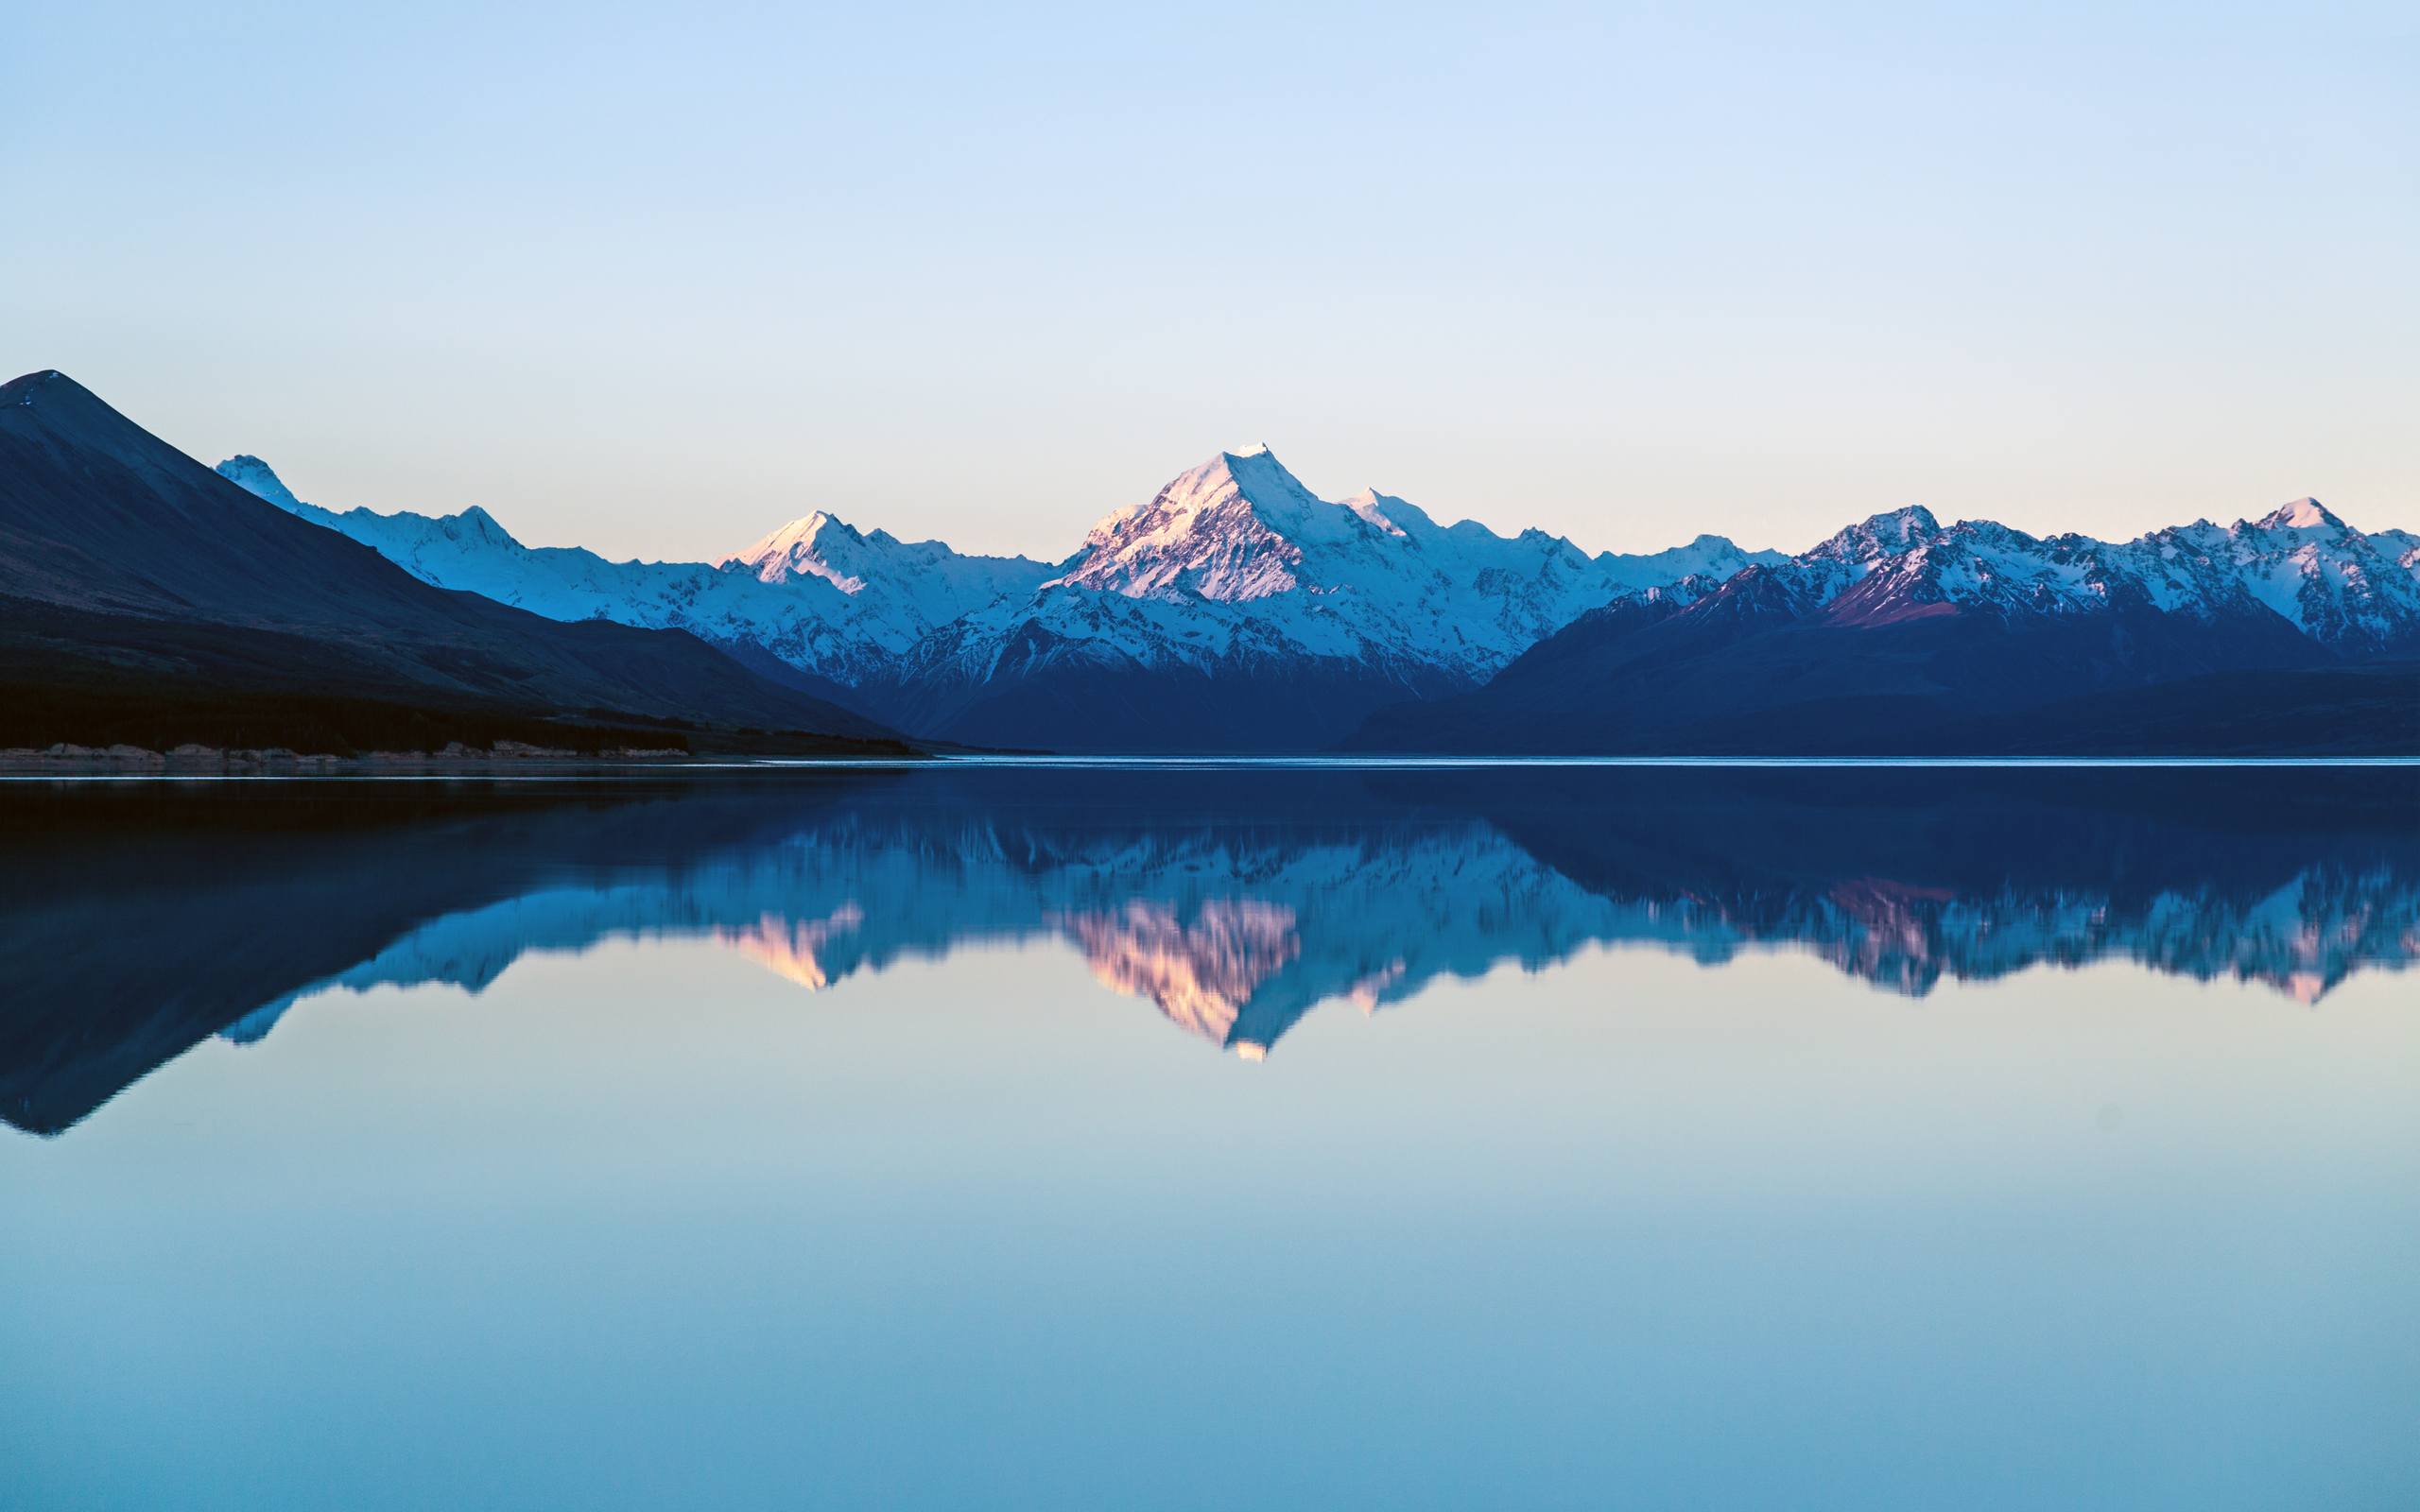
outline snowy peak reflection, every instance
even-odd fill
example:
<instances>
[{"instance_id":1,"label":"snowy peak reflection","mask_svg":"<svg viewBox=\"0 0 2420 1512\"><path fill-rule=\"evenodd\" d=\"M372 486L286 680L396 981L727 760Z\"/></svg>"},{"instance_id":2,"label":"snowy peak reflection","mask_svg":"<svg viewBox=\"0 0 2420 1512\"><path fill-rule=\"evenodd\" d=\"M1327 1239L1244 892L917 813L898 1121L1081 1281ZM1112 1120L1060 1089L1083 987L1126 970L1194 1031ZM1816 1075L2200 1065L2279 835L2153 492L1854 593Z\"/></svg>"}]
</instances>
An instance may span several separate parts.
<instances>
[{"instance_id":1,"label":"snowy peak reflection","mask_svg":"<svg viewBox=\"0 0 2420 1512\"><path fill-rule=\"evenodd\" d=\"M1151 1000L1175 1024L1215 1043L1229 1044L1244 1007L1270 977L1303 954L1298 915L1290 907L1255 900L1208 900L1197 905L1190 919L1181 919L1173 904L1134 898L1117 913L1066 915L1054 921L1084 953L1098 980L1115 991Z\"/></svg>"},{"instance_id":2,"label":"snowy peak reflection","mask_svg":"<svg viewBox=\"0 0 2420 1512\"><path fill-rule=\"evenodd\" d=\"M1405 804L1331 816L1305 805L1147 817L1057 805L988 807L961 789L910 783L807 814L753 840L690 861L542 890L429 921L321 987L443 982L477 990L521 953L579 951L609 937L709 937L810 990L971 942L1060 942L1080 953L1100 984L1154 1005L1176 1025L1217 1045L1266 1051L1303 1015L1329 1001L1373 1009L1414 996L1440 977L1476 978L1506 961L1539 971L1592 945L1650 945L1717 966L1753 949L1804 949L1881 989L1922 997L1944 978L1988 979L2032 967L2119 959L2198 979L2240 978L2310 1003L2359 969L2403 964L2420 940L2420 877L2387 846L2345 836L2276 847L2273 835L2211 850L2155 816L2096 814L2099 843L2065 857L2030 857L2012 850L2017 832L1975 815L1932 836L1896 877L1866 868L1884 857L1845 852L1840 830L1914 823L1908 809L1876 814L1858 805L1812 816L1765 801L1727 804L1726 823L1755 837L1708 833L1677 813L1529 794L1491 817L1454 813L1416 790ZM1820 825L1812 858L1788 849L1809 826ZM1841 873L1807 862L1838 855Z\"/></svg>"},{"instance_id":3,"label":"snowy peak reflection","mask_svg":"<svg viewBox=\"0 0 2420 1512\"><path fill-rule=\"evenodd\" d=\"M0 1010L0 1115L24 1127L57 1130L203 1037L259 1041L299 1000L338 988L446 983L475 993L529 954L579 953L612 938L712 940L810 991L977 942L1071 949L1107 988L1150 1002L1179 1029L1248 1057L1264 1054L1321 1004L1373 1010L1509 963L1542 971L1590 946L1645 946L1719 965L1751 950L1806 951L1880 989L1920 997L1941 982L2113 959L2198 979L2238 978L2309 1003L2358 971L2399 968L2420 954L2420 785L2408 769L2124 772L1525 770L1471 772L940 771L639 785L58 793L23 803L0 846L0 976L16 989ZM128 919L144 919L144 951L124 949Z\"/></svg>"},{"instance_id":4,"label":"snowy peak reflection","mask_svg":"<svg viewBox=\"0 0 2420 1512\"><path fill-rule=\"evenodd\" d=\"M857 928L864 920L863 910L850 902L821 919L793 920L769 911L751 927L715 929L715 938L780 976L812 991L829 986L831 979L820 958L837 934Z\"/></svg>"}]
</instances>

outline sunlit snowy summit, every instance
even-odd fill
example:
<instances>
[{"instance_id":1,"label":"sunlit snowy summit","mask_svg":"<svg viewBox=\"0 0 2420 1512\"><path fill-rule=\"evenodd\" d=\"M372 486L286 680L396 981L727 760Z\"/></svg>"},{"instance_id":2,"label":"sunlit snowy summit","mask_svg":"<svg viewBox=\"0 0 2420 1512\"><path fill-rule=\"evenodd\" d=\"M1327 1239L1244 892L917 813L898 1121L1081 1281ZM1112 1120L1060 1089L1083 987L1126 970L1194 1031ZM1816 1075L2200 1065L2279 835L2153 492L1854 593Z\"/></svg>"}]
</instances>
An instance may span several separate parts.
<instances>
[{"instance_id":1,"label":"sunlit snowy summit","mask_svg":"<svg viewBox=\"0 0 2420 1512\"><path fill-rule=\"evenodd\" d=\"M2116 543L2072 534L2038 538L1983 520L1945 524L1920 506L1875 515L1794 556L1706 534L1655 554L1594 554L1538 529L1505 537L1472 520L1443 525L1409 501L1371 488L1336 501L1316 496L1264 446L1213 455L1138 504L1105 516L1060 560L971 555L856 526L817 508L715 562L613 562L581 548L527 547L479 507L443 516L329 509L302 502L258 457L231 457L217 471L266 501L358 540L432 584L476 593L553 618L683 628L888 724L928 737L1003 747L1200 749L1465 747L1497 737L1547 748L1621 748L1624 741L1704 740L1723 713L1925 697L1927 717L1970 716L2020 703L2249 668L2289 670L2410 657L2420 644L2420 538L2402 530L2359 531L2310 498L2225 527L2203 520Z\"/></svg>"}]
</instances>

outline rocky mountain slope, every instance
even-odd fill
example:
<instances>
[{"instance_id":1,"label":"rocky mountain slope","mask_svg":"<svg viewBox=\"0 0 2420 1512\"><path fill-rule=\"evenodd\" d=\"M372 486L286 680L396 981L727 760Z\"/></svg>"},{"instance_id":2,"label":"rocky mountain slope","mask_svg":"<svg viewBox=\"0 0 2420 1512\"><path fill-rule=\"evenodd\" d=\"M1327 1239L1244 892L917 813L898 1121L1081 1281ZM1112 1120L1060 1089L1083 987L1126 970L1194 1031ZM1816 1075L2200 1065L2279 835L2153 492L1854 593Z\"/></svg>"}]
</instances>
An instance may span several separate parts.
<instances>
[{"instance_id":1,"label":"rocky mountain slope","mask_svg":"<svg viewBox=\"0 0 2420 1512\"><path fill-rule=\"evenodd\" d=\"M1700 579L1619 598L1546 638L1474 694L1380 713L1349 742L1357 748L1568 751L1948 753L2420 749L2420 703L2410 672L2420 652L2420 551L2408 532L2361 533L2308 498L2225 528L2204 521L2113 544L2075 534L2038 539L1987 521L1944 525L1920 507L1876 516L1784 562L1755 564L1719 583ZM2109 700L2124 696L2140 713L2131 724Z\"/></svg>"},{"instance_id":2,"label":"rocky mountain slope","mask_svg":"<svg viewBox=\"0 0 2420 1512\"><path fill-rule=\"evenodd\" d=\"M960 555L937 542L905 543L816 511L716 563L613 563L582 549L525 547L479 508L445 516L331 510L302 503L258 457L234 456L219 472L271 503L368 544L424 579L563 619L600 618L688 629L721 645L775 659L876 716L936 737L995 745L1098 748L1312 749L1330 743L1386 702L1471 689L1550 630L1616 595L1693 575L1728 575L1779 554L1745 552L1720 536L1644 556L1596 555L1533 529L1508 540L1470 521L1443 527L1409 502L1370 490L1340 503L1317 499L1265 449L1218 455L1176 478L1148 504L1109 516L1060 564Z\"/></svg>"},{"instance_id":3,"label":"rocky mountain slope","mask_svg":"<svg viewBox=\"0 0 2420 1512\"><path fill-rule=\"evenodd\" d=\"M411 729L441 746L451 726L509 716L567 722L658 722L882 740L889 732L861 715L765 679L693 636L605 623L565 624L467 593L444 592L362 547L265 504L146 432L62 373L46 370L0 385L0 745L80 741L78 721L148 719L160 741L211 737L178 721L223 722L238 709L260 744L294 744L296 730L323 735L330 712L379 708L378 730Z\"/></svg>"},{"instance_id":4,"label":"rocky mountain slope","mask_svg":"<svg viewBox=\"0 0 2420 1512\"><path fill-rule=\"evenodd\" d=\"M477 506L448 516L328 509L301 502L264 461L241 455L217 465L219 473L278 507L360 541L431 585L473 593L559 621L604 620L644 627L683 629L729 649L757 651L831 688L845 689L881 674L933 630L1006 594L1028 592L1050 575L1049 567L1025 559L959 556L938 542L904 543L881 530L866 535L821 511L793 522L718 563L614 562L583 548L527 547Z\"/></svg>"},{"instance_id":5,"label":"rocky mountain slope","mask_svg":"<svg viewBox=\"0 0 2420 1512\"><path fill-rule=\"evenodd\" d=\"M1986 521L1943 524L1920 507L1876 515L1796 556L1745 551L1716 535L1648 556L1596 555L1533 529L1507 539L1471 521L1444 526L1407 501L1375 490L1322 501L1259 447L1217 455L1095 526L1063 560L970 557L811 514L716 563L613 563L580 549L526 547L477 508L444 517L327 510L301 503L257 458L233 457L219 470L264 499L368 544L421 577L552 616L689 629L759 666L896 727L931 738L1019 748L1161 751L1469 750L1647 753L2420 749L2420 710L2400 717L2420 643L2420 537L2356 529L2311 499L2225 527L2203 520L2118 543L2075 534L2038 538ZM2104 700L2156 689L2132 714Z\"/></svg>"}]
</instances>

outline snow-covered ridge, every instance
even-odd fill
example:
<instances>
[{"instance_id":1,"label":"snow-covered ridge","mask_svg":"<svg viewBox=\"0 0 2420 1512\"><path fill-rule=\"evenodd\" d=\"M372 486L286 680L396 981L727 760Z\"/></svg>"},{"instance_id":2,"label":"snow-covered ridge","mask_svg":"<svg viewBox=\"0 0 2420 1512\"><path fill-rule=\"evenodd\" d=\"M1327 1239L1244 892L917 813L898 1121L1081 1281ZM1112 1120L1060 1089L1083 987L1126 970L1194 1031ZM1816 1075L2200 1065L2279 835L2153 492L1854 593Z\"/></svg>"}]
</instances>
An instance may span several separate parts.
<instances>
[{"instance_id":1,"label":"snow-covered ridge","mask_svg":"<svg viewBox=\"0 0 2420 1512\"><path fill-rule=\"evenodd\" d=\"M2360 654L2420 644L2420 551L2407 532L2362 533L2308 497L2224 528L2204 520L2114 543L2073 533L2039 538L1984 520L1944 525L1921 507L1876 516L1723 591L1782 613L1821 613L1839 623L1874 624L1934 613L1984 611L2004 616L2093 614L2128 607L2204 621L2273 615L2326 647Z\"/></svg>"},{"instance_id":2,"label":"snow-covered ridge","mask_svg":"<svg viewBox=\"0 0 2420 1512\"><path fill-rule=\"evenodd\" d=\"M269 503L348 534L436 585L477 593L551 617L679 627L821 678L872 714L917 733L1012 744L1050 741L1103 700L1132 708L1138 679L1180 679L1179 704L1218 684L1285 682L1339 710L1472 689L1580 615L1629 597L1685 604L1698 616L1821 616L1842 625L1880 626L1934 615L2069 616L2125 610L2292 631L2342 655L2405 654L2420 645L2420 537L2399 531L2359 532L2310 498L2222 528L2204 520L2116 543L2070 533L2040 539L1984 520L1945 525L1920 506L1876 515L1795 556L1746 550L1714 534L1651 555L1587 554L1566 540L1530 529L1508 539L1471 520L1443 526L1410 502L1370 488L1338 502L1320 499L1263 447L1211 456L1141 504L1103 517L1061 563L963 555L938 541L906 542L815 510L715 563L614 563L582 549L526 547L480 508L445 516L328 510L301 502L258 457L231 457L218 471ZM1022 693L1030 705L1022 724L996 718Z\"/></svg>"},{"instance_id":3,"label":"snow-covered ridge","mask_svg":"<svg viewBox=\"0 0 2420 1512\"><path fill-rule=\"evenodd\" d=\"M478 507L447 516L327 509L302 502L259 457L233 456L217 471L268 502L353 537L437 586L471 591L557 619L604 618L650 627L678 627L728 645L756 648L850 690L986 677L1019 632L1040 626L1058 644L1140 666L1207 666L1236 656L1270 662L1317 658L1379 667L1413 686L1428 676L1450 687L1478 681L1575 615L1623 593L1782 558L1707 535L1654 555L1589 557L1567 541L1533 530L1507 539L1472 521L1443 527L1411 503L1370 490L1339 504L1314 497L1266 448L1219 455L1176 478L1150 502L1105 517L1061 565L961 554L938 541L908 543L815 510L714 563L613 562L584 549L527 547Z\"/></svg>"},{"instance_id":4,"label":"snow-covered ridge","mask_svg":"<svg viewBox=\"0 0 2420 1512\"><path fill-rule=\"evenodd\" d=\"M1482 676L1576 615L1616 595L1702 573L1728 575L1754 561L1780 561L1780 553L1746 553L1722 537L1701 535L1690 544L1646 556L1587 555L1567 540L1531 529L1509 540L1470 520L1442 527L1415 505L1370 488L1337 504L1314 496L1265 449L1220 455L1177 477L1147 506L1115 513L1096 525L1065 573L1044 587L1034 605L1046 613L1056 590L1088 590L1141 598L1221 605L1282 629L1305 647L1333 654L1413 657L1468 676Z\"/></svg>"},{"instance_id":5,"label":"snow-covered ridge","mask_svg":"<svg viewBox=\"0 0 2420 1512\"><path fill-rule=\"evenodd\" d=\"M682 627L717 644L759 648L793 666L849 686L897 657L937 627L1006 593L1024 593L1050 575L1047 565L1022 559L960 555L937 542L903 543L880 530L866 536L819 510L717 563L614 562L582 548L527 547L476 506L450 516L328 509L300 501L264 461L241 455L218 465L217 472L266 501L358 541L433 585L471 592L557 620L604 619L648 627Z\"/></svg>"},{"instance_id":6,"label":"snow-covered ridge","mask_svg":"<svg viewBox=\"0 0 2420 1512\"><path fill-rule=\"evenodd\" d=\"M1338 503L1318 498L1264 448L1219 455L1175 478L1149 502L1100 520L1062 573L1023 600L1006 597L929 639L901 663L895 693L912 729L920 716L970 739L1020 744L1048 734L996 718L981 723L984 700L1031 688L1040 708L1107 697L1137 678L1174 678L1185 684L1273 682L1324 690L1301 696L1334 710L1473 688L1571 619L1623 594L1784 558L1710 535L1653 555L1586 554L1567 540L1531 529L1507 539L1471 520L1443 527L1414 505L1371 488ZM1237 746L1302 736L1311 722L1288 715L1285 730L1236 738ZM1194 727L1184 741L1220 738Z\"/></svg>"},{"instance_id":7,"label":"snow-covered ridge","mask_svg":"<svg viewBox=\"0 0 2420 1512\"><path fill-rule=\"evenodd\" d=\"M855 599L895 600L925 630L1006 596L1028 591L1047 573L1046 565L1025 558L961 555L941 541L903 542L880 529L866 534L821 509L782 526L716 564L722 571L745 571L763 584L781 585L802 576L821 578Z\"/></svg>"}]
</instances>

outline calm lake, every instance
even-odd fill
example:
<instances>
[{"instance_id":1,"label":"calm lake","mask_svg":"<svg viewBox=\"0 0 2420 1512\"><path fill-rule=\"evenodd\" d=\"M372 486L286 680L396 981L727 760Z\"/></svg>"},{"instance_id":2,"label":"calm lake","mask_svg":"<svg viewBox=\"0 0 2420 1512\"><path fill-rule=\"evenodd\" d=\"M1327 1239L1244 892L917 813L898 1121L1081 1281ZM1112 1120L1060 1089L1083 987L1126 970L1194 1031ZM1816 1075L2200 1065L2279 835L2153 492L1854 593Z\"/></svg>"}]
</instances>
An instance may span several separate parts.
<instances>
[{"instance_id":1,"label":"calm lake","mask_svg":"<svg viewBox=\"0 0 2420 1512\"><path fill-rule=\"evenodd\" d=\"M578 781L0 784L0 1504L10 1508L1310 1507L2411 1507L2420 1497L2420 772L2411 769L995 767Z\"/></svg>"}]
</instances>

